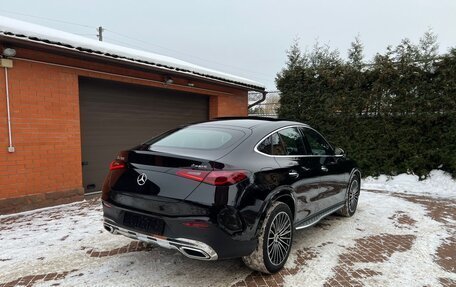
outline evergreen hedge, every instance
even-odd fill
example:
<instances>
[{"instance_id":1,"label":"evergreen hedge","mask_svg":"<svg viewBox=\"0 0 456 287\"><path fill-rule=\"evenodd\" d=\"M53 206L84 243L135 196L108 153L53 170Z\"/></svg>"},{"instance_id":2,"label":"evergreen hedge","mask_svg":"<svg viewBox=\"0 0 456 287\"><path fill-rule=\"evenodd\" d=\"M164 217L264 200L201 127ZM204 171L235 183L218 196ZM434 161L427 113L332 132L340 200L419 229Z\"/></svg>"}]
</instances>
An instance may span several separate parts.
<instances>
[{"instance_id":1,"label":"evergreen hedge","mask_svg":"<svg viewBox=\"0 0 456 287\"><path fill-rule=\"evenodd\" d=\"M376 55L372 62L368 63L363 59L363 45L356 39L349 50L347 60L343 60L337 51L316 44L311 52L302 52L295 43L288 52L288 61L286 67L277 75L276 84L281 93L279 116L305 122L318 129L335 145L343 148L360 166L364 175L393 174L411 172L425 177L431 169L439 168L449 172L456 177L456 48L451 49L443 55L439 55L435 36L427 31L417 45L405 39L396 47L388 47L385 53Z\"/></svg>"}]
</instances>

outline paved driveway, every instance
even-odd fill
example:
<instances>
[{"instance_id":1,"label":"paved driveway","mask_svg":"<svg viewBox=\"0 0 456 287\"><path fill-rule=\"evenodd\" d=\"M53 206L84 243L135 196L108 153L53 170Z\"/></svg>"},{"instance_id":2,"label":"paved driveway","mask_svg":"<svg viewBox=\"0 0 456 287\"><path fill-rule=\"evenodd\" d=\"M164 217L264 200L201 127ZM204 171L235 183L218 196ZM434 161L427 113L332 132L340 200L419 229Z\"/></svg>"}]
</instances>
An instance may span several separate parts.
<instances>
[{"instance_id":1,"label":"paved driveway","mask_svg":"<svg viewBox=\"0 0 456 287\"><path fill-rule=\"evenodd\" d=\"M454 200L370 191L363 191L356 216L349 218L331 216L312 227L295 233L292 253L283 271L271 276L263 276L246 268L239 259L214 262L205 262L188 259L174 251L144 246L140 243L120 236L112 236L102 229L101 209L99 199L94 199L83 202L14 216L0 217L0 286L249 286L456 286L456 204Z\"/></svg>"}]
</instances>

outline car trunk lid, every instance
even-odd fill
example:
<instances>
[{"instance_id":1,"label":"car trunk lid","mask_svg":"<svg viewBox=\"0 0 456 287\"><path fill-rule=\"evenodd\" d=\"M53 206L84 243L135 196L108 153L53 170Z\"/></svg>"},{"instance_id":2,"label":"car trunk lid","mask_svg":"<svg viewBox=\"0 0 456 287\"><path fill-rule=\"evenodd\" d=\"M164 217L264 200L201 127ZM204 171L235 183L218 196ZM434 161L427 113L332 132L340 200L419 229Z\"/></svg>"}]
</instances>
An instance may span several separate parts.
<instances>
[{"instance_id":1,"label":"car trunk lid","mask_svg":"<svg viewBox=\"0 0 456 287\"><path fill-rule=\"evenodd\" d=\"M125 196L129 195L136 197L166 197L176 199L184 199L196 189L201 182L189 179L178 175L178 172L183 169L187 169L194 170L195 174L207 172L213 169L210 159L195 158L177 154L170 154L154 151L149 151L133 150L128 153L128 158L126 168L121 171L117 178L111 179L111 190L120 192Z\"/></svg>"}]
</instances>

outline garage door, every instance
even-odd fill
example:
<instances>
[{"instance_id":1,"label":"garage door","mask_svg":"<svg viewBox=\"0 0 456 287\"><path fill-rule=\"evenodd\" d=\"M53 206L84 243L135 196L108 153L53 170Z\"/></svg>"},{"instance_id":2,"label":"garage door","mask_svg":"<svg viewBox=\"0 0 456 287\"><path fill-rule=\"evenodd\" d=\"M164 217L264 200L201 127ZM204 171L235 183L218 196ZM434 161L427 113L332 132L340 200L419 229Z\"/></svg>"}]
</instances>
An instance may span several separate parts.
<instances>
[{"instance_id":1,"label":"garage door","mask_svg":"<svg viewBox=\"0 0 456 287\"><path fill-rule=\"evenodd\" d=\"M152 137L182 124L208 119L208 96L172 91L108 81L83 78L79 78L80 102L82 148L83 182L86 192L96 191L100 190L109 165L120 150L128 149L139 144Z\"/></svg>"}]
</instances>

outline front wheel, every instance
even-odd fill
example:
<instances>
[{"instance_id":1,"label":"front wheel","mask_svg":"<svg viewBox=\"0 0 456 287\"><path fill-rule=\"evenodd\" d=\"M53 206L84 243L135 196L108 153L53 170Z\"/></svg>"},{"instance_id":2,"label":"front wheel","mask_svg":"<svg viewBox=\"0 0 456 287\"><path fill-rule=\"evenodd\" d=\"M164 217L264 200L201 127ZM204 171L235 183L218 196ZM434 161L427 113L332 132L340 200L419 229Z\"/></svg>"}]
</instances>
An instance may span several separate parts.
<instances>
[{"instance_id":1,"label":"front wheel","mask_svg":"<svg viewBox=\"0 0 456 287\"><path fill-rule=\"evenodd\" d=\"M250 268L268 274L275 273L282 269L287 260L291 249L293 234L293 223L291 211L287 204L280 202L275 202L268 210L260 231L257 248L248 256L242 258L245 264Z\"/></svg>"},{"instance_id":2,"label":"front wheel","mask_svg":"<svg viewBox=\"0 0 456 287\"><path fill-rule=\"evenodd\" d=\"M343 215L341 216L349 217L353 216L356 211L358 203L358 201L360 193L360 179L358 175L355 175L351 180L348 187L347 192L347 194L345 204L338 212L338 214Z\"/></svg>"}]
</instances>

